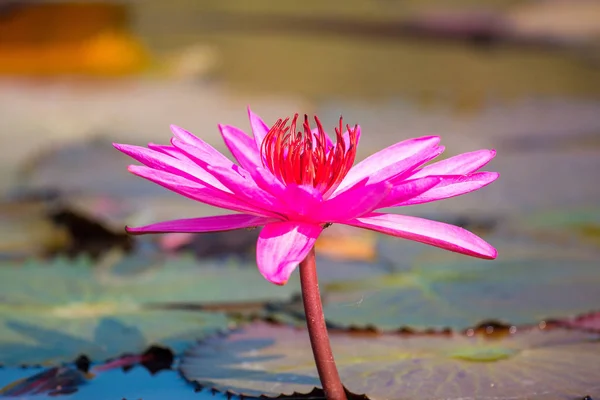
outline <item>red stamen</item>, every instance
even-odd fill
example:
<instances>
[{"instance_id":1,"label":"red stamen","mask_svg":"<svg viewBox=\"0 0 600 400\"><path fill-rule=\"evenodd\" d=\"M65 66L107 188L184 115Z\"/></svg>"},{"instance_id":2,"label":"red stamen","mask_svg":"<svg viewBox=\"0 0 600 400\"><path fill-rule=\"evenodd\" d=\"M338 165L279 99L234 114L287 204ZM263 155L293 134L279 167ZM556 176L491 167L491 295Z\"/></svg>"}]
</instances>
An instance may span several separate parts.
<instances>
[{"instance_id":1,"label":"red stamen","mask_svg":"<svg viewBox=\"0 0 600 400\"><path fill-rule=\"evenodd\" d=\"M349 145L347 149L342 134L343 122L340 116L339 126L335 130L337 143L329 148L326 138L326 134L319 119L315 116L317 128L316 135L311 132L308 116L304 115L303 131L296 131L298 114L295 114L288 127L289 118L278 120L267 134L261 146L261 151L263 158L263 165L269 169L282 183L289 184L310 185L318 189L325 194L332 192L339 184L353 165L356 156L357 134L357 126L351 128L347 125L349 137Z\"/></svg>"}]
</instances>

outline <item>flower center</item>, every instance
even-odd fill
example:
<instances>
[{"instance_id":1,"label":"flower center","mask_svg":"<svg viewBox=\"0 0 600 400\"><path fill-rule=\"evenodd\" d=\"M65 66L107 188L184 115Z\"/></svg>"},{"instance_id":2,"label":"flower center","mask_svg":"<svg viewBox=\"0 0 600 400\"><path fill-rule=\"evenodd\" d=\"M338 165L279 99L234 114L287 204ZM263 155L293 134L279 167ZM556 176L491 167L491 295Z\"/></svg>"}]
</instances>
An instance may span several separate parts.
<instances>
[{"instance_id":1,"label":"flower center","mask_svg":"<svg viewBox=\"0 0 600 400\"><path fill-rule=\"evenodd\" d=\"M339 126L335 128L336 138L335 145L329 140L318 118L314 117L317 127L314 131L311 131L307 114L304 116L303 131L296 131L296 125L299 114L295 114L288 126L289 118L278 120L269 131L262 143L261 150L264 165L284 184L311 185L323 193L331 193L341 182L353 165L356 155L358 126L351 128L347 125L347 134L342 134L343 124L341 116Z\"/></svg>"}]
</instances>

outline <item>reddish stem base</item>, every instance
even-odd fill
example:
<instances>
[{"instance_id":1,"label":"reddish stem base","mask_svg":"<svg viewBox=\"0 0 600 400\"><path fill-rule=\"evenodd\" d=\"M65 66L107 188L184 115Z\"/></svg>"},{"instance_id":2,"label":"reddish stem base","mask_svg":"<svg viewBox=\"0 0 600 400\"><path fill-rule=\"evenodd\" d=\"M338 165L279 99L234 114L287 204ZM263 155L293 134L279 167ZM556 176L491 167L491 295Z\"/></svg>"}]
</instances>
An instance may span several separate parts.
<instances>
[{"instance_id":1,"label":"reddish stem base","mask_svg":"<svg viewBox=\"0 0 600 400\"><path fill-rule=\"evenodd\" d=\"M315 252L314 247L304 260L300 264L300 274L302 295L305 312L308 331L315 361L319 376L325 395L328 400L347 400L344 388L340 379L332 352L327 329L323 312L316 268Z\"/></svg>"}]
</instances>

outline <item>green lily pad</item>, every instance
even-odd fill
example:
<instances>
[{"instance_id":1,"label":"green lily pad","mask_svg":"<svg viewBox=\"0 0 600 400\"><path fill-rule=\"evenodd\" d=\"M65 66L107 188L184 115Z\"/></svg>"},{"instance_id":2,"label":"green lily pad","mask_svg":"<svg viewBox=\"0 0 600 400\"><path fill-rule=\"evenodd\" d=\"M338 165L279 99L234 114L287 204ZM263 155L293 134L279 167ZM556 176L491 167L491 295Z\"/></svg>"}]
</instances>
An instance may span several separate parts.
<instances>
[{"instance_id":1,"label":"green lily pad","mask_svg":"<svg viewBox=\"0 0 600 400\"><path fill-rule=\"evenodd\" d=\"M535 323L548 318L564 318L590 311L600 303L600 276L598 268L598 258L600 253L523 241L516 243L491 239L500 252L496 261L481 260L432 249L408 261L410 266L389 274L357 281L339 282L323 285L326 295L325 316L333 326L374 327L385 330L406 327L417 329L441 328L466 329L487 320L496 320L509 324L521 325Z\"/></svg>"},{"instance_id":2,"label":"green lily pad","mask_svg":"<svg viewBox=\"0 0 600 400\"><path fill-rule=\"evenodd\" d=\"M172 258L166 261L142 259L146 263L141 269L137 259L133 256L121 259L117 255L114 260L104 260L92 268L92 263L83 258L72 261L57 259L48 263L33 261L26 262L23 266L13 263L0 263L0 298L4 303L31 305L63 305L75 302L91 302L98 303L107 302L143 304L148 303L212 303L279 300L287 299L299 291L299 285L295 279L283 287L271 284L262 277L255 266L241 265L233 259L221 262L215 261L199 261L189 257Z\"/></svg>"},{"instance_id":3,"label":"green lily pad","mask_svg":"<svg viewBox=\"0 0 600 400\"><path fill-rule=\"evenodd\" d=\"M115 357L124 353L141 353L152 345L167 346L177 353L183 351L191 342L229 326L230 323L224 314L186 311L142 310L108 310L108 305L97 305L95 309L79 309L87 315L57 316L54 310L34 310L23 312L11 312L7 308L0 309L3 316L0 320L0 363L7 365L17 365L48 364L73 360L80 355L85 355L94 360L103 360ZM106 308L100 311L100 307Z\"/></svg>"},{"instance_id":4,"label":"green lily pad","mask_svg":"<svg viewBox=\"0 0 600 400\"><path fill-rule=\"evenodd\" d=\"M169 346L176 352L180 351L191 341L210 333L230 327L231 322L222 312L170 310L165 309L191 303L202 306L217 303L263 302L289 298L298 287L295 283L282 287L270 284L253 268L243 268L236 264L222 265L211 263L202 265L190 258L175 259L160 265L141 268L130 258L94 266L87 260L82 258L74 261L58 259L48 263L31 261L23 265L8 263L0 263L0 363L9 365L64 361L71 360L80 354L99 360L117 356L122 353L142 351L150 345L157 344Z\"/></svg>"},{"instance_id":5,"label":"green lily pad","mask_svg":"<svg viewBox=\"0 0 600 400\"><path fill-rule=\"evenodd\" d=\"M565 400L600 395L600 385L597 372L600 368L600 335L558 328L544 330L536 328L498 337L452 335L405 335L387 334L370 336L335 333L331 335L332 347L342 381L348 390L357 394L366 394L371 400L388 399L475 399L492 398ZM260 323L255 323L227 335L211 337L202 341L184 355L180 369L186 378L207 387L249 396L265 395L271 397L295 392L308 393L316 386L320 386L306 330Z\"/></svg>"}]
</instances>

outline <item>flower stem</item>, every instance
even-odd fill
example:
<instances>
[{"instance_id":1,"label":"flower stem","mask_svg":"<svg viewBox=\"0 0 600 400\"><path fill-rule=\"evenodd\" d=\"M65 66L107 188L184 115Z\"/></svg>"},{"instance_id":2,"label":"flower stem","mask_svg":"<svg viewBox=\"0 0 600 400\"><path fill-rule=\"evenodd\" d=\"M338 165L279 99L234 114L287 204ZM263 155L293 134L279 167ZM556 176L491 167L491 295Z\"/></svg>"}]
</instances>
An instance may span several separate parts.
<instances>
[{"instance_id":1,"label":"flower stem","mask_svg":"<svg viewBox=\"0 0 600 400\"><path fill-rule=\"evenodd\" d=\"M306 318L307 326L314 358L320 379L325 395L328 400L347 400L345 391L340 379L332 352L324 317L320 293L316 268L315 253L314 247L300 264L300 275L302 295Z\"/></svg>"}]
</instances>

